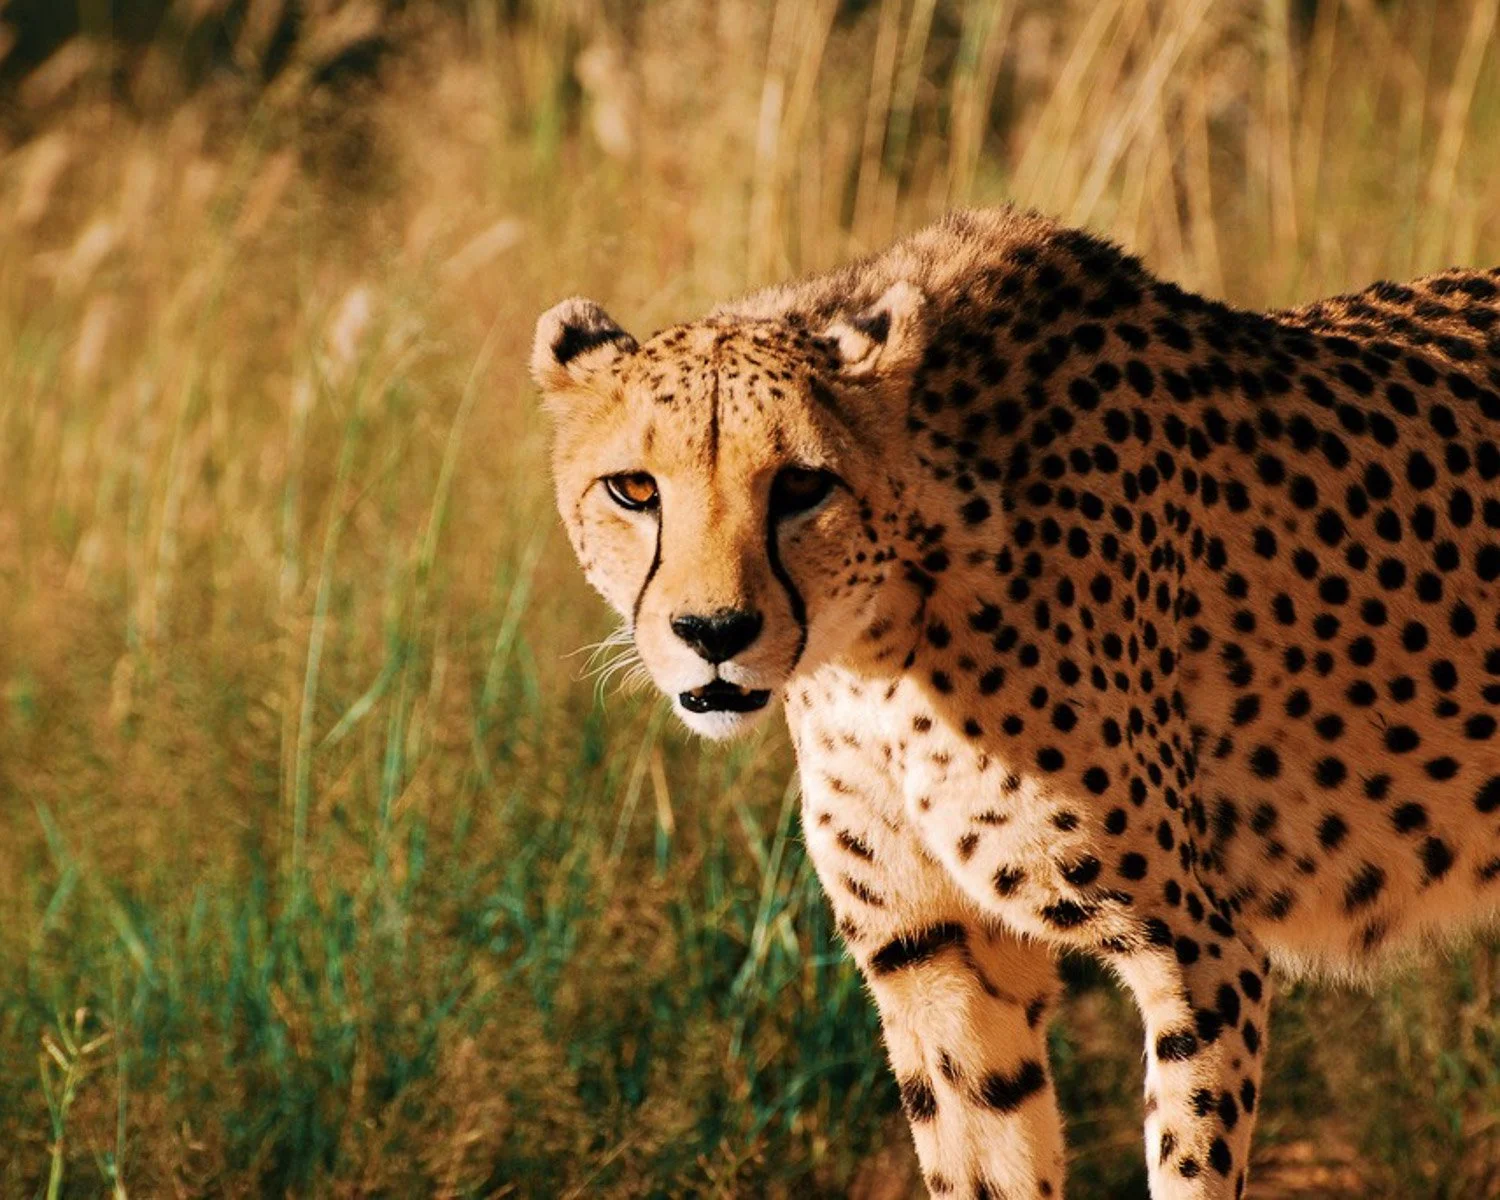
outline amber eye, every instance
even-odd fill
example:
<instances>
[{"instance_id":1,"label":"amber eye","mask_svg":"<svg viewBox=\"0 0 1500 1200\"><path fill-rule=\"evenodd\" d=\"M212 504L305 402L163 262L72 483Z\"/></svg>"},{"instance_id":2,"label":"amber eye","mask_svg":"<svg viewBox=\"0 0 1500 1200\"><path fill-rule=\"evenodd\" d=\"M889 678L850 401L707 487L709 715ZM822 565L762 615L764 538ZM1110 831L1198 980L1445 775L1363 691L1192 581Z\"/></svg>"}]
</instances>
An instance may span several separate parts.
<instances>
[{"instance_id":1,"label":"amber eye","mask_svg":"<svg viewBox=\"0 0 1500 1200\"><path fill-rule=\"evenodd\" d=\"M807 512L817 507L827 498L838 481L832 473L823 470L799 467L788 467L779 472L772 484L770 500L770 511L773 519L783 519Z\"/></svg>"},{"instance_id":2,"label":"amber eye","mask_svg":"<svg viewBox=\"0 0 1500 1200\"><path fill-rule=\"evenodd\" d=\"M657 485L652 476L644 472L629 472L607 477L603 481L607 492L615 502L627 509L636 511L655 509L659 501Z\"/></svg>"}]
</instances>

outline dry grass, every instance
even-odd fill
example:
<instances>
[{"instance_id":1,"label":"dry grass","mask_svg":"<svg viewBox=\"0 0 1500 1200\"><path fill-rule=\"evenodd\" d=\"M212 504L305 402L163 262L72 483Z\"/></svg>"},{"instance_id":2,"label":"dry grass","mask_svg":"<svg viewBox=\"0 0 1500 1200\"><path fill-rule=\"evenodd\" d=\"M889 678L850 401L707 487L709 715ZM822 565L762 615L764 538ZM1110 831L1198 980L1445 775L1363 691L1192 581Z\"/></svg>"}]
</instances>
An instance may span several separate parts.
<instances>
[{"instance_id":1,"label":"dry grass","mask_svg":"<svg viewBox=\"0 0 1500 1200\"><path fill-rule=\"evenodd\" d=\"M241 76L209 75L189 94L165 43L127 57L75 42L22 84L0 177L0 907L0 1190L9 1195L897 1195L909 1170L868 1004L834 940L798 842L785 744L773 734L723 752L685 741L648 696L596 698L573 651L608 631L554 527L540 424L521 369L534 315L561 294L590 292L643 330L692 313L746 285L840 261L954 204L1016 200L1119 237L1165 275L1251 305L1276 305L1453 263L1500 263L1500 80L1495 1L960 3L949 0L455 4L383 19L372 5L317 3L297 59L267 87L250 87L268 4L232 48ZM1300 992L1280 1009L1263 1128L1262 1194L1471 1197L1500 1189L1496 965L1482 948L1361 995ZM1121 995L1081 963L1054 1048L1073 1133L1075 1195L1138 1195L1138 1029ZM319 66L375 32L396 47L377 83L321 83Z\"/></svg>"}]
</instances>

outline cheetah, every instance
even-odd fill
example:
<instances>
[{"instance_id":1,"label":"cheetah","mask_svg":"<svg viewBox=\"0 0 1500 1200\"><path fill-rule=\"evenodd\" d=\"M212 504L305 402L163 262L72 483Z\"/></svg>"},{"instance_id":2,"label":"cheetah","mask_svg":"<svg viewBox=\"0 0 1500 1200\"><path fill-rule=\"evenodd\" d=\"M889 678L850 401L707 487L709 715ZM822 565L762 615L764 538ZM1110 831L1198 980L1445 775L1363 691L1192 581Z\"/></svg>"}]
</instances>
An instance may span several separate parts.
<instances>
[{"instance_id":1,"label":"cheetah","mask_svg":"<svg viewBox=\"0 0 1500 1200\"><path fill-rule=\"evenodd\" d=\"M1245 312L1161 280L1109 242L1008 208L955 213L864 261L802 282L760 290L638 343L591 301L566 299L539 319L530 365L553 426L558 508L586 576L626 621L642 663L688 727L714 739L737 734L780 703L796 750L806 846L871 994L930 1194L1014 1200L1063 1194L1065 1145L1045 1048L1061 949L1090 951L1129 987L1146 1025L1145 1148L1153 1198L1203 1200L1244 1194L1265 1049L1272 967L1358 974L1391 951L1493 915L1500 890L1500 271L1452 271L1277 312Z\"/></svg>"}]
</instances>

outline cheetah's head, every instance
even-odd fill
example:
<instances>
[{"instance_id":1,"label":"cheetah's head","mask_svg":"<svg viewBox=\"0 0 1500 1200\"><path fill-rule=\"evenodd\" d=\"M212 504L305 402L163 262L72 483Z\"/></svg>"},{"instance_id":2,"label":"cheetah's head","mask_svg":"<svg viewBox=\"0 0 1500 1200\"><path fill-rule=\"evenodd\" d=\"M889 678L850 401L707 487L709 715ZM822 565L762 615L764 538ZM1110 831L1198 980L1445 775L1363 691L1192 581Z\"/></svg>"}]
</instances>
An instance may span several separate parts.
<instances>
[{"instance_id":1,"label":"cheetah's head","mask_svg":"<svg viewBox=\"0 0 1500 1200\"><path fill-rule=\"evenodd\" d=\"M839 655L875 615L878 592L888 573L902 485L890 472L905 432L903 399L920 351L921 294L909 284L896 283L870 308L827 322L713 317L660 332L641 345L590 300L568 299L541 316L530 367L554 420L554 473L559 509L587 578L627 621L640 659L688 727L713 738L728 737L748 727L794 676Z\"/></svg>"}]
</instances>

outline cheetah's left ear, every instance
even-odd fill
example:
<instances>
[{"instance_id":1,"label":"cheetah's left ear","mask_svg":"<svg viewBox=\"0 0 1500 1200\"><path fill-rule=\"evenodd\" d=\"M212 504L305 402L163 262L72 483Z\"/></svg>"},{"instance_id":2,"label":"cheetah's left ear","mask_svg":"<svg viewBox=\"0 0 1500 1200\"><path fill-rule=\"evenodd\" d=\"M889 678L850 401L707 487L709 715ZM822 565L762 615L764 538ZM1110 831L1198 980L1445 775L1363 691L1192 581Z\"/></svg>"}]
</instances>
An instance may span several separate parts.
<instances>
[{"instance_id":1,"label":"cheetah's left ear","mask_svg":"<svg viewBox=\"0 0 1500 1200\"><path fill-rule=\"evenodd\" d=\"M836 320L825 333L836 344L844 374L852 378L867 378L914 367L921 352L922 311L925 305L925 296L915 285L903 280L890 286L873 305L856 315Z\"/></svg>"},{"instance_id":2,"label":"cheetah's left ear","mask_svg":"<svg viewBox=\"0 0 1500 1200\"><path fill-rule=\"evenodd\" d=\"M530 363L532 376L539 389L548 396L580 390L623 355L632 353L638 348L636 340L615 322L601 306L591 300L575 297L559 303L542 315L536 327Z\"/></svg>"}]
</instances>

